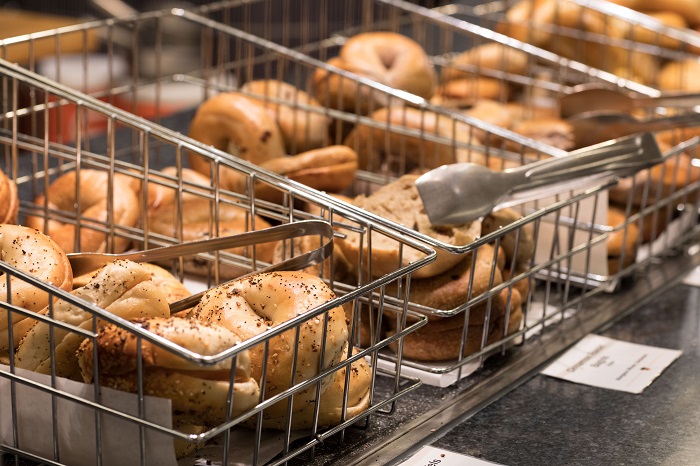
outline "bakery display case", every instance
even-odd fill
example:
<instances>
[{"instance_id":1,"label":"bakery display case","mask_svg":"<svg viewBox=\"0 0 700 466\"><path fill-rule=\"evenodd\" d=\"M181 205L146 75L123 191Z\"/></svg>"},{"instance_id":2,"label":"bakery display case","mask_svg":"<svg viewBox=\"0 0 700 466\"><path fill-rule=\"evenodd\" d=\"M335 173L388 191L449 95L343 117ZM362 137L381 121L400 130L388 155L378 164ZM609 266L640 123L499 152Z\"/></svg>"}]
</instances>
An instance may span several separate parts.
<instances>
[{"instance_id":1,"label":"bakery display case","mask_svg":"<svg viewBox=\"0 0 700 466\"><path fill-rule=\"evenodd\" d=\"M0 42L0 49L33 57L36 43L51 41L59 51L65 38L83 35L85 50L17 64L0 60L2 167L18 207L17 222L48 234L64 253L143 251L229 235L234 243L158 261L177 293L160 299L170 303L199 290L210 290L186 307L148 306L144 314L102 301L94 290L120 286L117 269L90 276L76 273L71 285L48 285L8 257L1 264L8 290L3 304L6 347L0 375L3 416L1 449L7 462L124 463L123 441L133 445L131 464L236 464L348 464L397 462L532 377L552 357L666 289L697 263L697 193L700 186L693 107L672 94L693 89L665 89L657 80L622 74L618 67L533 40L534 32L555 34L563 25L504 26L507 4L422 6L396 0L272 1L256 0L156 11L65 27ZM651 168L633 166L621 177L606 172L459 225L432 225L415 184L421 174L445 164L476 163L496 171L554 163L558 159L615 149L632 153L648 142L665 160ZM637 118L684 115L681 122L624 141L588 140L563 113L565 99L584 88L642 98L670 97L670 103L634 111ZM599 47L590 54L611 57L628 50L621 63L646 50L664 64L691 50L693 36L633 18L626 37L581 29L577 34ZM193 408L181 398L184 373L222 391L212 408ZM115 373L108 347L117 340L132 357L129 375ZM255 292L270 288L302 305L281 316L264 313L280 301ZM595 1L578 4L622 29L625 16ZM46 302L33 307L10 293L20 285L40 290ZM153 283L160 274L136 266L134 273ZM656 33L652 45L635 39L641 30ZM221 345L191 346L206 332L209 341L225 341ZM33 443L37 423L46 427L41 445ZM246 307L257 308L254 316L233 313ZM37 345L46 355L26 356ZM90 438L79 448L71 439ZM257 324L243 332L248 318Z\"/></svg>"}]
</instances>

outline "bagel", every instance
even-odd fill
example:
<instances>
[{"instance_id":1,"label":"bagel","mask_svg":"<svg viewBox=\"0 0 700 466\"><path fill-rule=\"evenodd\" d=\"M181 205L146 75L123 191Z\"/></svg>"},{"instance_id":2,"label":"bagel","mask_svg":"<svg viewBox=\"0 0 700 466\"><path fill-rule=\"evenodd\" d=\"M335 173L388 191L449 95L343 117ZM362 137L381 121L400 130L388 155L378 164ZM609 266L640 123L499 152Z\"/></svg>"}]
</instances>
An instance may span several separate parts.
<instances>
[{"instance_id":1,"label":"bagel","mask_svg":"<svg viewBox=\"0 0 700 466\"><path fill-rule=\"evenodd\" d=\"M164 294L150 281L151 275L147 270L134 262L126 260L118 260L104 266L87 285L72 292L73 295L124 319L143 317L167 317L170 312ZM17 367L47 374L51 374L52 364L57 376L81 380L80 370L75 354L84 337L60 327L37 321L20 341L15 357ZM52 306L53 319L84 329L90 329L94 323L95 315L67 301L59 300Z\"/></svg>"},{"instance_id":2,"label":"bagel","mask_svg":"<svg viewBox=\"0 0 700 466\"><path fill-rule=\"evenodd\" d=\"M208 179L199 173L189 170L182 170L182 179L187 181L187 192L179 193L178 189L154 182L149 183L148 196L149 213L148 218L148 225L151 232L184 242L201 240L214 236L226 236L239 234L256 229L263 229L271 226L266 220L258 216L251 217L247 209L228 202L220 202L216 206L207 194L211 192ZM267 263L271 263L275 243L265 243L250 247L228 248L225 252L236 255L251 257L254 250L256 259ZM184 260L184 271L198 275L207 275L213 272L213 262L194 256L186 256ZM245 267L220 261L218 265L221 277L232 278L245 273ZM167 167L162 171L167 174L175 173L174 167Z\"/></svg>"},{"instance_id":3,"label":"bagel","mask_svg":"<svg viewBox=\"0 0 700 466\"><path fill-rule=\"evenodd\" d=\"M500 71L511 74L525 75L527 71L528 59L528 54L517 49L495 42L476 46L455 56L441 71L441 82L445 83L452 80L472 78L483 70Z\"/></svg>"},{"instance_id":4,"label":"bagel","mask_svg":"<svg viewBox=\"0 0 700 466\"><path fill-rule=\"evenodd\" d=\"M365 359L361 358L353 362L350 367L346 409L342 410L345 393L347 366L344 366L334 374L333 381L320 396L318 414L316 425L319 429L337 425L344 421L355 417L366 410L370 405L370 395L371 371ZM298 406L295 402L291 423L291 429L296 430L313 428L314 422L315 399L311 399ZM273 417L263 412L263 429L287 430L287 417L285 412L282 416Z\"/></svg>"},{"instance_id":5,"label":"bagel","mask_svg":"<svg viewBox=\"0 0 700 466\"><path fill-rule=\"evenodd\" d=\"M481 246L453 267L437 276L420 279L412 279L408 300L412 303L431 309L448 311L457 309L469 301L477 298L503 282L501 269L497 267L494 248L487 244ZM492 298L491 305L485 300L472 306L469 316L469 325L482 325L488 311L492 317L505 313L504 303ZM448 322L443 316L428 315L428 321Z\"/></svg>"},{"instance_id":6,"label":"bagel","mask_svg":"<svg viewBox=\"0 0 700 466\"><path fill-rule=\"evenodd\" d=\"M335 298L333 291L318 277L302 272L275 272L257 274L219 286L207 292L199 303L188 316L193 319L219 323L230 330L242 340L252 338L289 320L301 316ZM342 360L348 337L346 318L342 307L335 307L325 313L302 322L298 327L298 336L295 328L270 338L268 344L260 344L250 348L251 374L255 380L260 382L264 372L263 399L268 399L288 389L297 384L317 375L319 371L336 365ZM316 384L308 389L295 394L293 398L293 410L316 399ZM287 412L288 400L283 400L264 410L263 415L265 419L279 418ZM334 383L335 373L321 381L321 394ZM322 355L321 348L326 348ZM267 346L267 361L265 353Z\"/></svg>"},{"instance_id":7,"label":"bagel","mask_svg":"<svg viewBox=\"0 0 700 466\"><path fill-rule=\"evenodd\" d=\"M660 90L669 91L681 91L696 92L700 91L700 85L696 77L700 74L700 61L696 58L689 58L684 60L670 62L664 65L661 69L658 76L658 86Z\"/></svg>"},{"instance_id":8,"label":"bagel","mask_svg":"<svg viewBox=\"0 0 700 466\"><path fill-rule=\"evenodd\" d=\"M7 177L1 169L0 171L0 224L16 224L18 219L19 200L16 183Z\"/></svg>"},{"instance_id":9,"label":"bagel","mask_svg":"<svg viewBox=\"0 0 700 466\"><path fill-rule=\"evenodd\" d=\"M681 189L700 180L700 168L693 165L691 156L683 152L669 158L663 162L652 167L638 172L634 176L620 179L618 183L609 189L609 200L619 205L625 205L631 200L633 206L647 206L670 196ZM664 153L671 149L665 142L658 141L660 150Z\"/></svg>"},{"instance_id":10,"label":"bagel","mask_svg":"<svg viewBox=\"0 0 700 466\"><path fill-rule=\"evenodd\" d=\"M434 67L421 45L412 39L397 33L389 32L366 32L351 37L340 50L339 56L329 61L329 64L399 90L403 90L429 100L433 94L437 79ZM358 86L355 81L343 78L335 73L331 73L319 67L314 74L313 81L316 98L326 106L364 114L386 105L387 97L382 93L366 86Z\"/></svg>"},{"instance_id":11,"label":"bagel","mask_svg":"<svg viewBox=\"0 0 700 466\"><path fill-rule=\"evenodd\" d=\"M436 227L431 224L425 211L417 189L415 185L416 175L406 175L381 188L369 196L362 195L355 198L352 204L381 216L386 219L403 225L444 243L459 246L469 244L480 236L482 222L476 221L463 224ZM348 233L345 238L337 238L336 243L354 270L366 275L370 266L372 278L383 276L422 258L424 254L409 248L400 248L399 242L373 231L371 240L356 233ZM442 249L437 249L437 260L416 270L411 274L415 278L423 278L437 275L451 268L464 258L464 254L453 254ZM360 263L364 264L364 271L360 267ZM371 255L369 245L371 243Z\"/></svg>"},{"instance_id":12,"label":"bagel","mask_svg":"<svg viewBox=\"0 0 700 466\"><path fill-rule=\"evenodd\" d=\"M358 155L358 165L359 169L375 173L401 173L434 168L444 165L459 162L471 162L483 165L487 162L483 153L455 146L455 143L473 142L474 131L471 126L446 116L425 110L400 106L394 106L377 110L370 117L380 125L373 127L363 124L356 126L345 139L344 144L355 149ZM444 140L437 143L430 138L439 138ZM407 131L410 135L400 134Z\"/></svg>"},{"instance_id":13,"label":"bagel","mask_svg":"<svg viewBox=\"0 0 700 466\"><path fill-rule=\"evenodd\" d=\"M247 350L236 353L234 369L231 357L210 365L201 365L139 337L130 331L114 324L100 326L96 339L84 339L76 353L85 383L93 383L94 354L93 347L97 347L97 363L100 385L133 393L139 392L138 373L139 362L137 358L140 351L143 374L143 394L168 398L172 403L173 414L177 419L196 425L216 426L226 421L227 405L229 394L231 370L235 370L231 415L237 416L254 407L259 401L259 386L250 376L250 361ZM239 338L223 326L176 317L163 318L135 319L131 322L199 356L214 356L229 349L240 342Z\"/></svg>"},{"instance_id":14,"label":"bagel","mask_svg":"<svg viewBox=\"0 0 700 466\"><path fill-rule=\"evenodd\" d=\"M639 238L639 229L636 222L627 222L624 210L610 205L607 212L607 224L614 229L609 235L606 242L607 250L608 274L615 274L635 263Z\"/></svg>"},{"instance_id":15,"label":"bagel","mask_svg":"<svg viewBox=\"0 0 700 466\"><path fill-rule=\"evenodd\" d=\"M690 27L697 27L700 23L700 2L697 0L609 0L612 2L638 11L651 12L657 12L674 13L681 16Z\"/></svg>"},{"instance_id":16,"label":"bagel","mask_svg":"<svg viewBox=\"0 0 700 466\"><path fill-rule=\"evenodd\" d=\"M318 190L337 193L345 190L351 186L354 181L358 165L358 156L350 147L339 145L333 145L324 148L311 150L294 156L276 158L260 164L261 167ZM267 183L256 183L255 188L255 197L272 202L283 203L285 193ZM233 190L240 192L245 192L246 185L242 183ZM241 178L241 182L248 181Z\"/></svg>"},{"instance_id":17,"label":"bagel","mask_svg":"<svg viewBox=\"0 0 700 466\"><path fill-rule=\"evenodd\" d=\"M506 83L500 80L492 78L474 76L470 78L455 79L443 83L437 87L435 94L431 100L432 104L454 108L462 108L472 106L482 99L505 101L509 100L510 88Z\"/></svg>"},{"instance_id":18,"label":"bagel","mask_svg":"<svg viewBox=\"0 0 700 466\"><path fill-rule=\"evenodd\" d=\"M506 336L511 335L520 329L523 317L520 294L515 288L510 293L506 289L494 297L494 301L502 301L504 307L509 304L508 320L506 325L506 313L490 317L485 343L483 343L485 323L483 319L478 325L468 325L465 337L464 330L465 319L464 315L458 315L431 322L405 336L403 340L402 353L403 357L412 360L430 362L453 360L458 358L460 354L460 347L463 346L461 356L465 357L480 351L485 347L496 343L504 337L504 326ZM393 335L396 330L389 330L388 335ZM396 345L390 345L394 351Z\"/></svg>"},{"instance_id":19,"label":"bagel","mask_svg":"<svg viewBox=\"0 0 700 466\"><path fill-rule=\"evenodd\" d=\"M532 223L528 223L519 228L499 237L499 244L505 253L506 261L505 267L509 268L513 267L517 270L523 270L529 268L534 255L535 246L534 227ZM483 236L493 233L521 219L522 215L514 209L506 208L490 213L483 218L481 232Z\"/></svg>"},{"instance_id":20,"label":"bagel","mask_svg":"<svg viewBox=\"0 0 700 466\"><path fill-rule=\"evenodd\" d=\"M533 140L567 151L574 149L577 145L574 136L574 130L570 123L564 120L556 118L532 120L526 120L515 123L511 128L512 131L529 139ZM516 152L520 150L521 144L512 142L505 144L509 149Z\"/></svg>"},{"instance_id":21,"label":"bagel","mask_svg":"<svg viewBox=\"0 0 700 466\"><path fill-rule=\"evenodd\" d=\"M45 232L66 252L110 252L117 253L125 251L130 246L130 240L116 234L112 236L110 226L133 227L138 223L140 214L138 198L131 186L132 180L125 176L115 175L112 179L113 183L111 193L109 181L111 176L108 172L90 169L82 169L78 172L74 171L65 173L49 185L47 193L38 196L33 202L40 208L45 206L53 210L59 210L72 221L67 223L57 220L46 220L40 216L28 215L24 223L28 226ZM77 239L75 231L79 231Z\"/></svg>"},{"instance_id":22,"label":"bagel","mask_svg":"<svg viewBox=\"0 0 700 466\"><path fill-rule=\"evenodd\" d=\"M197 141L256 164L285 155L284 139L277 123L264 107L254 100L236 93L220 93L208 99L198 107L189 129L189 136ZM189 152L188 159L191 168L211 177L212 162L193 152ZM219 175L221 187L228 189L237 183L242 174L235 170L221 166Z\"/></svg>"},{"instance_id":23,"label":"bagel","mask_svg":"<svg viewBox=\"0 0 700 466\"><path fill-rule=\"evenodd\" d=\"M0 224L0 260L9 265L42 281L65 291L71 291L73 278L71 266L65 253L54 241L37 230L22 226L6 224ZM7 278L3 272L0 276L0 301L8 302L15 306L34 312L38 312L49 304L50 294L14 276L9 280L9 294ZM11 346L8 337L8 319L7 310L0 308L0 354L7 352ZM18 313L12 313L10 318L14 332L14 344L16 349L20 337L26 329L28 317ZM21 331L18 325L24 327Z\"/></svg>"},{"instance_id":24,"label":"bagel","mask_svg":"<svg viewBox=\"0 0 700 466\"><path fill-rule=\"evenodd\" d=\"M264 101L260 103L276 121L283 135L287 152L293 154L323 147L328 144L328 130L330 122L321 103L305 92L288 83L276 80L258 80L245 83L240 89L254 95L264 97ZM299 106L312 107L317 111L302 110ZM270 101L269 98L281 101L281 103Z\"/></svg>"}]
</instances>

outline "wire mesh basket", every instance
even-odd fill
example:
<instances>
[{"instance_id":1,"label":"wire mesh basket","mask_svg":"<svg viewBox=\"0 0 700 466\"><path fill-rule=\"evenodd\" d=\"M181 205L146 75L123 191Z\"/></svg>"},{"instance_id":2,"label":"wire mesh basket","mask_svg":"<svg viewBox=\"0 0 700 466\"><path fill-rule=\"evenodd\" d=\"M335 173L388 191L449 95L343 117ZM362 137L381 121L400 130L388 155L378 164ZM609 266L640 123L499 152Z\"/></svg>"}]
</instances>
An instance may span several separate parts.
<instances>
[{"instance_id":1,"label":"wire mesh basket","mask_svg":"<svg viewBox=\"0 0 700 466\"><path fill-rule=\"evenodd\" d=\"M423 258L362 283L343 282L333 254L300 276L306 288L322 294L297 315L276 323L259 317L257 336L212 352L212 347L186 348L187 343L169 341L167 335L153 333L155 323L131 322L134 316L165 318L171 313L166 303L182 295L163 295L143 313L128 294L153 278L138 267L127 279L116 270L74 277L75 293L67 283L50 285L37 277L36 267L22 268L21 262L6 255L20 247L34 262L49 255L44 249L30 250L27 242L12 237L34 231L25 227L18 233L4 225L3 282L7 291L3 300L4 356L2 370L2 449L37 461L73 464L174 463L173 440L187 450L209 443L204 454L214 458L243 458L252 463L282 462L313 449L316 444L354 424L361 429L372 414L390 414L397 399L418 386L418 380L378 368L377 356L423 324L419 315L383 301L386 286L395 286L435 256L430 248L340 206L343 216L354 220L356 227L396 243L398 250L418 252ZM290 186L277 175L259 172L244 162L219 158L177 137L175 133L4 61L1 65L4 95L2 124L3 170L19 190L19 222L49 231L58 250L72 252L142 250L205 238L263 232L275 227L300 227L314 216L295 206L309 202L321 207L334 224L336 201L302 186ZM242 247L185 256L161 264L176 284L194 290L211 288L239 275L255 273L249 280L257 280L268 265L333 244L330 222L320 222L329 228L313 230L298 242L294 235L261 238ZM76 370L75 350L83 339L98 347L103 330L110 325L135 342L134 372L115 386L96 355L92 373L95 383L84 384ZM224 415L201 423L181 416L183 408L166 400L174 393L154 395L152 381L171 372L156 374L145 357L154 347L164 350L160 357L177 361L173 367L189 366L180 379L157 383L187 397L213 390L202 388L187 392L188 373L206 387L219 386L215 394ZM246 194L229 192L183 168L187 152L196 152L216 165L224 165L257 186L271 185L291 200L287 204L266 203ZM398 327L395 336L375 335L371 344L354 351L360 319L351 317L366 308L374 310ZM76 131L70 141L52 142L48 124L33 132L33 122L51 123L55 109L73 105ZM256 365L248 355L256 353L262 358L255 384L265 388L246 392L239 378ZM112 302L95 299L95 290L118 293L131 311L119 315ZM326 412L322 395L332 380L340 384L335 407ZM363 409L357 411L350 381L364 375ZM104 122L106 132L98 137L81 132L87 120ZM292 376L272 367L284 358L292 358L299 372ZM28 288L44 297L38 307L21 300ZM21 356L23 349L43 348L40 366L32 363L38 356ZM165 283L147 285L151 293L170 292ZM31 106L20 106L20 97L28 94L35 100ZM267 413L286 405L279 420ZM299 425L299 409L312 416ZM292 344L288 341L308 341L307 345ZM50 346L35 343L45 337ZM123 216L124 206L135 214ZM287 350L275 345L286 340ZM320 356L306 358L304 351Z\"/></svg>"},{"instance_id":2,"label":"wire mesh basket","mask_svg":"<svg viewBox=\"0 0 700 466\"><path fill-rule=\"evenodd\" d=\"M355 243L355 249L335 248L333 256L313 272L330 284L342 303L354 310L350 334L361 351L346 362L370 356L370 367L389 370L415 368L424 373L463 376L469 364L480 366L488 355L535 337L553 322L576 310L611 277L620 277L632 267L618 267L618 273L597 273L593 266L608 263L606 244L617 236L623 246L631 242L626 231L644 215L660 211L655 207L619 224L609 225L604 215L609 185L538 201L504 217L493 216L480 225L479 239L452 245L315 190L271 170L227 156L228 147L211 147L184 137L199 105L222 93L238 94L273 109L276 116L285 108L296 110L283 153L303 155L312 138L302 125L313 116L328 122L320 144L344 144L361 152L352 129L369 128L369 144L383 147L364 158L351 185L339 194L373 194L413 170L420 171L447 160L481 161L493 166L516 165L569 153L470 115L325 63L353 33L372 30L396 31L416 39L427 49L434 65L445 68L454 52L497 41L526 52L528 68L520 73L481 70L491 78L519 86L527 101L551 103L551 97L586 82L616 82L615 76L501 37L479 27L451 23L446 16L398 2L302 2L300 9L288 2L222 2L194 11L172 10L79 25L1 42L0 56L19 50L28 58L25 69L4 64L2 137L5 168L19 184L22 216L65 220L73 228L99 230L111 251L122 238L143 249L187 240L184 203L192 197L201 201L206 220L203 235L211 237L225 230L222 217L231 207L245 210L245 231L260 229L264 221L283 224L308 219L327 220L337 232L336 243ZM165 222L152 221L147 196L140 197L138 222L133 226L116 225L114 207L103 222L82 222L76 206L61 209L36 199L57 176L78 168L109 173L104 185L113 186L122 175L145 192L165 188L175 195ZM174 264L176 275L183 279L194 271L210 286L235 273L256 271L268 263L261 245L237 252L208 255ZM366 108L334 106L328 94L319 95L318 106L299 93L262 95L246 85L255 80L279 80L312 94L311 81L319 71L350 86ZM416 302L418 293L435 287L418 275L441 255L459 258L459 297L439 306L430 301ZM372 413L383 411L413 385L395 374L387 390L373 372ZM303 453L361 417L322 432L313 428L311 440L293 446L289 421L282 436L282 455L275 464ZM418 109L420 125L410 129L401 120L377 119L375 114L386 108ZM84 42L84 51L70 58L59 54L63 39L78 34ZM210 185L186 177L192 154L202 162ZM231 435L238 418L196 437L196 441ZM421 356L429 341L449 341L449 354ZM694 184L663 205L675 216L675 199L695 199ZM249 451L261 462L262 431L256 430ZM28 450L15 434L2 448L16 453ZM291 240L279 254L283 257L305 249ZM291 389L295 394L322 380L324 373ZM63 82L66 75L78 75L80 83L55 84L44 76ZM418 156L409 163L406 146L418 142ZM393 254L386 259L378 254L382 242L390 243ZM218 448L222 455L237 455L225 439ZM427 316L439 330L420 333ZM48 41L54 45L48 53L38 51L37 43ZM155 426L156 430L192 440L181 432ZM107 77L92 67L105 58ZM154 426L142 418L134 422L147 432ZM429 118L442 122L439 129L427 129ZM82 238L75 234L71 243L82 251ZM221 182L223 177L236 179L236 189ZM532 114L538 106L527 104L522 111ZM631 254L623 252L615 258L623 263ZM60 398L65 394L59 389L47 389ZM12 370L2 376L15 380Z\"/></svg>"}]
</instances>

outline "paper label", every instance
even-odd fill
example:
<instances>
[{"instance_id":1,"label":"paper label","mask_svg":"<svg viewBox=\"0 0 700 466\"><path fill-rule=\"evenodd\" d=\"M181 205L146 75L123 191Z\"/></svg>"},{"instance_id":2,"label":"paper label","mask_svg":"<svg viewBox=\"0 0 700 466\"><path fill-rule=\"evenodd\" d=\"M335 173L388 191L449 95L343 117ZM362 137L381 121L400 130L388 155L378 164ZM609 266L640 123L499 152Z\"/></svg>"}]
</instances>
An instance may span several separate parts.
<instances>
[{"instance_id":1,"label":"paper label","mask_svg":"<svg viewBox=\"0 0 700 466\"><path fill-rule=\"evenodd\" d=\"M647 387L674 361L681 355L683 351L648 346L626 342L592 334L585 337L548 367L543 370L542 374L581 384L639 394Z\"/></svg>"},{"instance_id":2,"label":"paper label","mask_svg":"<svg viewBox=\"0 0 700 466\"><path fill-rule=\"evenodd\" d=\"M431 446L425 446L413 456L399 465L404 466L488 466L493 466L497 463L490 462Z\"/></svg>"}]
</instances>

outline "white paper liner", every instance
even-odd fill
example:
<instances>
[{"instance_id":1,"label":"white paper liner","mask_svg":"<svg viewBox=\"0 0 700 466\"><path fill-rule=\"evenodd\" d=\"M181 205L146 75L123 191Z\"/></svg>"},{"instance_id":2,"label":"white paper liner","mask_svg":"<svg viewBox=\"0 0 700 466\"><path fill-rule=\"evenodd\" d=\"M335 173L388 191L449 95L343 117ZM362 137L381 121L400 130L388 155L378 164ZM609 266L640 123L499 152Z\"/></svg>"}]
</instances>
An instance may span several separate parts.
<instances>
[{"instance_id":1,"label":"white paper liner","mask_svg":"<svg viewBox=\"0 0 700 466\"><path fill-rule=\"evenodd\" d=\"M56 426L54 431L54 409L51 394L21 383L14 383L16 413L12 413L11 380L0 376L0 440L4 444L15 446L21 450L47 458L54 458L54 438L57 443L57 461L76 466L97 464L97 449L98 439L96 417L99 417L99 440L102 464L106 466L135 465L141 464L140 430L137 424L106 414L96 415L95 409L55 396ZM160 465L177 465L172 436L152 429L145 429L145 458L147 464ZM100 404L134 415L138 414L138 401L135 395L102 387ZM171 413L170 400L151 397L146 397L144 402L145 418L149 421L165 427L171 427ZM56 384L58 390L89 400L94 400L94 386L57 377ZM22 377L48 386L52 382L49 376L15 368L15 373ZM9 366L0 365L0 370L9 373ZM17 442L14 441L14 426L18 432Z\"/></svg>"}]
</instances>

